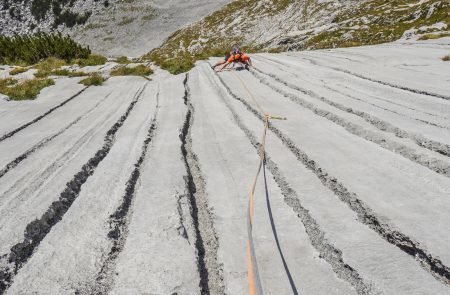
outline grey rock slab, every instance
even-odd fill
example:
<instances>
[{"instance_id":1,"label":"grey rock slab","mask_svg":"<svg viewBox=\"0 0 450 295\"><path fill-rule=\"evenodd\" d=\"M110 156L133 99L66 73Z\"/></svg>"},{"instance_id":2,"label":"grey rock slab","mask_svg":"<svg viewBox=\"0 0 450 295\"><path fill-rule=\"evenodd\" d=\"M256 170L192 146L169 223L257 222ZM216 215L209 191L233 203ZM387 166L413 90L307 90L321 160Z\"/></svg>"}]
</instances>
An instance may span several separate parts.
<instances>
[{"instance_id":1,"label":"grey rock slab","mask_svg":"<svg viewBox=\"0 0 450 295\"><path fill-rule=\"evenodd\" d=\"M344 73L336 72L328 68L318 68L309 64L300 58L290 56L283 59L285 64L295 68L295 72L298 72L300 76L306 77L304 81L297 81L300 87L312 90L320 94L333 102L339 103L347 107L370 114L377 118L392 124L394 126L406 131L411 134L421 134L427 138L449 145L450 141L449 128L450 123L446 111L450 109L450 102L443 99L421 95L416 95L402 90L399 96L393 94L393 90L398 95L399 89L392 89L387 86L365 81L366 86L363 92L357 90L355 91L352 86L355 80L359 82L360 78L355 78ZM441 117L431 118L425 114L403 108L399 111L396 105L383 106L383 102L377 101L372 95L377 91L372 88L383 88L384 92L380 98L389 97L393 101L397 100L403 96L407 96L409 101L413 96L423 104L425 100L432 100L427 105L435 105ZM427 121L441 126L434 126L426 123ZM416 107L419 111L425 108Z\"/></svg>"},{"instance_id":2,"label":"grey rock slab","mask_svg":"<svg viewBox=\"0 0 450 295\"><path fill-rule=\"evenodd\" d=\"M375 79L411 88L415 88L448 96L448 90L445 85L448 80L448 73L450 69L450 65L443 63L441 58L447 54L450 47L450 38L441 38L439 42L447 45L435 47L432 42L423 42L422 46L418 47L416 42L416 47L404 46L398 46L395 42L376 46L367 46L359 48L343 49L332 50L331 54L336 53L340 54L344 53L346 56L365 55L363 62L354 62L333 57L328 55L329 50L313 52L308 53L309 56L314 56L318 63L324 65L332 65L342 69L351 71Z\"/></svg>"},{"instance_id":3,"label":"grey rock slab","mask_svg":"<svg viewBox=\"0 0 450 295\"><path fill-rule=\"evenodd\" d=\"M450 245L450 240L446 234L450 220L447 213L450 209L449 204L444 197L450 193L450 179L438 174L424 167L412 162L348 132L341 127L287 100L280 103L279 95L264 85L258 84L257 80L248 73L241 73L253 95L257 96L262 107L272 114L286 116L289 120L289 125L274 120L273 124L295 143L331 175L335 177L341 182L352 192L356 193L376 214L389 221L426 247L431 253L442 258L444 263L450 261L447 250ZM223 78L239 96L253 104L246 91L230 73L224 73ZM423 207L423 202L427 202L427 206Z\"/></svg>"},{"instance_id":4,"label":"grey rock slab","mask_svg":"<svg viewBox=\"0 0 450 295\"><path fill-rule=\"evenodd\" d=\"M100 87L92 87L87 89L76 98L58 110L53 112L40 120L17 133L3 142L0 147L0 167L3 167L16 158L43 140L56 134L62 129L78 119L80 120L94 108L101 107L106 107L114 102L107 99L115 89L108 89L108 86L102 86ZM22 113L12 107L9 112L14 113ZM104 105L98 106L104 99L109 100Z\"/></svg>"},{"instance_id":5,"label":"grey rock slab","mask_svg":"<svg viewBox=\"0 0 450 295\"><path fill-rule=\"evenodd\" d=\"M373 286L373 293L390 294L429 294L447 294L447 288L420 267L419 263L411 257L388 243L369 228L358 221L356 215L329 190L324 186L318 178L301 163L295 157L275 134L269 132L267 138L267 154L277 165L289 184L297 193L303 205L317 221L325 234L325 238L336 247L341 250L343 260L358 271L367 284ZM259 135L261 122L247 110L241 103L230 96L226 96L226 98L246 127L252 131L255 135ZM306 272L307 280L323 280ZM288 121L282 121L278 125L288 125L293 124L288 116ZM216 81L219 88L220 82ZM226 74L220 74L223 78ZM221 90L226 93L225 89Z\"/></svg>"},{"instance_id":6,"label":"grey rock slab","mask_svg":"<svg viewBox=\"0 0 450 295\"><path fill-rule=\"evenodd\" d=\"M316 91L326 94L327 97L333 100L334 96L350 95L354 100L393 112L397 111L403 116L430 121L434 123L445 125L449 125L449 119L450 103L444 99L430 98L423 95L410 93L400 89L395 89L388 86L358 78L353 78L347 74L324 68L312 67L306 63L302 64L300 59L294 57L294 63L286 58L280 58L280 56L268 55L262 55L263 58L257 57L259 65L263 69L267 63L271 64L271 73L276 75L282 80L293 83L299 87ZM277 61L283 62L283 64L276 64ZM318 57L312 60L320 60ZM307 67L308 69L307 73L304 72ZM325 81L331 82L333 83L325 83Z\"/></svg>"},{"instance_id":7,"label":"grey rock slab","mask_svg":"<svg viewBox=\"0 0 450 295\"><path fill-rule=\"evenodd\" d=\"M118 258L112 294L141 294L145 293L158 294L200 294L199 281L193 224L190 215L190 209L185 181L186 171L182 159L181 150L180 131L184 122L187 109L182 100L184 93L183 76L157 78L159 86L159 109L156 134L152 141L150 149L141 172L141 178L133 206L127 238L124 248Z\"/></svg>"},{"instance_id":8,"label":"grey rock slab","mask_svg":"<svg viewBox=\"0 0 450 295\"><path fill-rule=\"evenodd\" d=\"M246 229L247 207L250 186L258 163L258 154L243 133L234 123L213 84L204 68L192 71L190 85L192 98L197 114L194 120L193 137L193 148L198 157L202 171L205 175L206 187L209 203L212 209L219 240L219 260L223 265L224 278L227 293L245 293L247 288L246 273L246 253L247 233ZM311 246L303 227L293 211L283 201L279 188L273 183L272 176L268 173L269 188L273 211L279 232L283 232L280 237L284 254L299 292L346 294L353 293L351 286L336 278L330 267L318 257L316 250ZM255 207L255 238L257 258L260 264L261 277L265 291L269 293L280 292L288 294L292 292L275 243L270 226L262 188L262 176L260 176ZM303 278L305 268L313 276L320 276L325 283L319 285Z\"/></svg>"},{"instance_id":9,"label":"grey rock slab","mask_svg":"<svg viewBox=\"0 0 450 295\"><path fill-rule=\"evenodd\" d=\"M0 104L0 132L1 136L31 121L74 95L83 89L85 86L77 83L79 79L64 78L56 80L54 85L43 89L36 99L28 101L10 101Z\"/></svg>"},{"instance_id":10,"label":"grey rock slab","mask_svg":"<svg viewBox=\"0 0 450 295\"><path fill-rule=\"evenodd\" d=\"M379 129L374 123L366 121L364 117L349 111L344 107L344 109L337 107L292 87L305 86L294 75L269 67L269 72L263 72L261 68L265 68L263 64L259 64L258 71L252 72L260 81L285 97L310 110L318 113L322 116L344 127L348 128L362 137L371 140L375 141L387 147L387 149L404 154L411 155L414 153L418 156L421 163L426 164L431 168L434 166L427 161L439 161L443 168L450 167L450 161L448 157L439 153L420 146L413 140L407 137L397 137L394 133ZM410 152L405 152L400 146L407 148ZM275 75L281 78L275 78L270 75ZM429 157L426 160L423 156ZM351 88L354 89L354 84Z\"/></svg>"},{"instance_id":11,"label":"grey rock slab","mask_svg":"<svg viewBox=\"0 0 450 295\"><path fill-rule=\"evenodd\" d=\"M125 184L133 169L136 161L140 154L142 145L156 106L156 96L157 88L155 84L146 82L141 78L131 78L140 82L141 89L147 85L136 105L123 125L117 132L115 140L110 151L81 188L80 194L59 223L54 226L24 267L20 270L8 292L12 295L20 290L33 290L39 293L73 293L77 290L88 293L93 291L95 277L110 246L107 236L109 229L108 218L119 205L125 192Z\"/></svg>"},{"instance_id":12,"label":"grey rock slab","mask_svg":"<svg viewBox=\"0 0 450 295\"><path fill-rule=\"evenodd\" d=\"M115 121L123 114L133 97L131 93L124 93L121 83L116 83L119 87L115 88L113 82L103 88L98 88L96 93L99 99L106 97L111 100L102 104L91 113L50 142L42 148L31 154L16 167L3 176L0 180L0 209L1 215L0 222L2 230L0 236L4 242L1 246L3 255L14 244L23 239L23 231L28 223L42 215L52 202L56 200L66 184L81 167L103 143L104 135ZM129 91L137 91L142 81L138 80L132 86L128 78ZM22 144L27 145L27 136L24 136ZM1 150L12 154L14 150Z\"/></svg>"}]
</instances>

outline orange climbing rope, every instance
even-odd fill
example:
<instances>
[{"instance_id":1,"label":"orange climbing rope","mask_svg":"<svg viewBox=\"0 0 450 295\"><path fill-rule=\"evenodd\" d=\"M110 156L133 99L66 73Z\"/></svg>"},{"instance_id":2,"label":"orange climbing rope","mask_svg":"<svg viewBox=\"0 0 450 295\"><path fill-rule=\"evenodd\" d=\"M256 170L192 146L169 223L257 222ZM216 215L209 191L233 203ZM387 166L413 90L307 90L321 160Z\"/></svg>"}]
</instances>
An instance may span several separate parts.
<instances>
[{"instance_id":1,"label":"orange climbing rope","mask_svg":"<svg viewBox=\"0 0 450 295\"><path fill-rule=\"evenodd\" d=\"M247 223L248 233L247 258L248 262L248 273L249 295L262 295L263 293L262 285L260 280L254 248L253 237L252 235L253 221L254 195L259 175L260 175L261 169L265 160L265 149L267 132L269 125L269 120L271 119L286 120L286 118L277 116L272 116L265 112L255 97L248 88L242 79L234 71L233 73L237 79L238 79L257 107L259 111L264 118L264 127L261 141L260 152L260 159L255 177L254 177L250 191L248 210L248 216L247 214L248 221Z\"/></svg>"}]
</instances>

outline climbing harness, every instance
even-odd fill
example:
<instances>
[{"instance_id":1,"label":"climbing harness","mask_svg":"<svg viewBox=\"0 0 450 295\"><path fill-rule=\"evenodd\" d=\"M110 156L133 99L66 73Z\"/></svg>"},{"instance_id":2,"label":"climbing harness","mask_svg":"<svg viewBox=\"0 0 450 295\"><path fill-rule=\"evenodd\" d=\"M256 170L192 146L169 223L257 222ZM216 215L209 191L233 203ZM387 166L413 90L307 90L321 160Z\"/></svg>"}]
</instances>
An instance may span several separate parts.
<instances>
[{"instance_id":1,"label":"climbing harness","mask_svg":"<svg viewBox=\"0 0 450 295\"><path fill-rule=\"evenodd\" d=\"M264 118L264 127L261 141L260 152L260 159L255 177L254 177L250 191L247 213L247 225L248 239L247 250L248 272L249 295L262 295L263 291L258 269L254 247L253 234L252 236L253 222L254 194L256 189L257 181L264 163L265 163L265 148L267 132L269 125L269 120L286 120L286 117L274 116L266 113L257 100L245 84L243 80L237 74L233 72L235 76L240 82L257 107L259 112Z\"/></svg>"}]
</instances>

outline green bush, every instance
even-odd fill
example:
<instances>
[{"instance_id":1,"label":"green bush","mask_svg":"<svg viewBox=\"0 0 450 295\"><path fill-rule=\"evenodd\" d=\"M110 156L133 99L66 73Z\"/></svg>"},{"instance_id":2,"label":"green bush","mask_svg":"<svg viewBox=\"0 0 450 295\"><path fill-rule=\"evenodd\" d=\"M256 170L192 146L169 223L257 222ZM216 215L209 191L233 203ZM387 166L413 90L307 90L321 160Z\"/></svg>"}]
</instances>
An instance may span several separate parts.
<instances>
[{"instance_id":1,"label":"green bush","mask_svg":"<svg viewBox=\"0 0 450 295\"><path fill-rule=\"evenodd\" d=\"M49 86L54 85L54 81L48 78L44 79L38 79L26 80L20 84L16 80L9 78L7 79L0 79L0 93L7 95L10 99L15 100L21 100L34 99L40 92L44 88Z\"/></svg>"},{"instance_id":2,"label":"green bush","mask_svg":"<svg viewBox=\"0 0 450 295\"><path fill-rule=\"evenodd\" d=\"M153 73L153 70L148 67L144 65L139 65L135 67L134 67L121 66L111 71L110 75L113 76L146 76Z\"/></svg>"},{"instance_id":3,"label":"green bush","mask_svg":"<svg viewBox=\"0 0 450 295\"><path fill-rule=\"evenodd\" d=\"M72 71L68 69L62 69L56 68L58 69L48 70L50 71L40 70L33 75L38 78L45 78L49 76L60 76L77 77L85 76L89 75L81 71Z\"/></svg>"},{"instance_id":4,"label":"green bush","mask_svg":"<svg viewBox=\"0 0 450 295\"><path fill-rule=\"evenodd\" d=\"M90 54L89 56L85 58L77 59L73 60L72 63L77 64L81 67L87 66L91 66L102 65L106 63L107 62L107 58L103 56L94 54Z\"/></svg>"},{"instance_id":5,"label":"green bush","mask_svg":"<svg viewBox=\"0 0 450 295\"><path fill-rule=\"evenodd\" d=\"M94 73L90 75L88 75L90 76L80 81L79 83L84 85L87 86L97 86L102 85L105 80L105 78L101 75L98 73Z\"/></svg>"},{"instance_id":6,"label":"green bush","mask_svg":"<svg viewBox=\"0 0 450 295\"><path fill-rule=\"evenodd\" d=\"M85 76L89 75L84 72L80 71L71 71L67 69L58 69L51 72L50 75L59 76L77 77Z\"/></svg>"},{"instance_id":7,"label":"green bush","mask_svg":"<svg viewBox=\"0 0 450 295\"><path fill-rule=\"evenodd\" d=\"M20 67L16 67L18 68L15 68L9 71L10 76L11 75L15 75L26 72L27 71L29 70L26 68Z\"/></svg>"},{"instance_id":8,"label":"green bush","mask_svg":"<svg viewBox=\"0 0 450 295\"><path fill-rule=\"evenodd\" d=\"M159 64L161 68L166 70L170 72L171 74L176 75L182 73L187 72L193 68L195 64L193 63L196 61L191 58L186 58L178 57L176 58L168 59L163 61Z\"/></svg>"},{"instance_id":9,"label":"green bush","mask_svg":"<svg viewBox=\"0 0 450 295\"><path fill-rule=\"evenodd\" d=\"M67 61L67 62L73 59L80 59L87 58L91 52L89 48L84 47L77 43L68 36L62 36L60 33L56 34L38 33L40 34L21 36L17 35L12 37L0 36L0 64L10 64L31 65L49 57L53 57Z\"/></svg>"},{"instance_id":10,"label":"green bush","mask_svg":"<svg viewBox=\"0 0 450 295\"><path fill-rule=\"evenodd\" d=\"M0 79L0 93L2 88L3 89L4 87L11 86L17 84L18 81L16 79L10 78L3 78L5 79Z\"/></svg>"},{"instance_id":11,"label":"green bush","mask_svg":"<svg viewBox=\"0 0 450 295\"><path fill-rule=\"evenodd\" d=\"M52 57L42 60L33 67L39 70L35 73L35 77L39 78L43 78L49 76L51 72L58 69L62 66L64 66L67 64L66 61L57 58Z\"/></svg>"},{"instance_id":12,"label":"green bush","mask_svg":"<svg viewBox=\"0 0 450 295\"><path fill-rule=\"evenodd\" d=\"M125 56L122 56L118 57L115 61L118 63L122 64L126 64L130 63L130 60Z\"/></svg>"},{"instance_id":13,"label":"green bush","mask_svg":"<svg viewBox=\"0 0 450 295\"><path fill-rule=\"evenodd\" d=\"M445 37L449 37L450 35L450 33L434 33L430 34L422 35L422 36L417 39L419 40L430 40L437 39Z\"/></svg>"}]
</instances>

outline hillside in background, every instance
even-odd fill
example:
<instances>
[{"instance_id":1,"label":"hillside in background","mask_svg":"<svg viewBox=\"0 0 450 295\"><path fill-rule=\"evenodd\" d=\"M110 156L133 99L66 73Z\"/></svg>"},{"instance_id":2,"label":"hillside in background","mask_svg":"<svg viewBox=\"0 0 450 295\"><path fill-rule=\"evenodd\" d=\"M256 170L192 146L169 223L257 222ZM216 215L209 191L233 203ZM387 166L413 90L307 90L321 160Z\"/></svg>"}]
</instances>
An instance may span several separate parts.
<instances>
[{"instance_id":1,"label":"hillside in background","mask_svg":"<svg viewBox=\"0 0 450 295\"><path fill-rule=\"evenodd\" d=\"M173 0L164 1L160 0L147 1L143 0L27 0L20 1L5 0L0 0L0 35L29 34L40 32L60 31L69 35L77 41L85 45L89 45L95 52L107 55L116 55L139 56L158 46L172 33L183 26L196 21L226 4L230 0L195 0L191 1Z\"/></svg>"},{"instance_id":2,"label":"hillside in background","mask_svg":"<svg viewBox=\"0 0 450 295\"><path fill-rule=\"evenodd\" d=\"M118 1L110 8L92 16L85 25L69 32L74 39L84 44L89 44L94 51L109 55L124 55L136 57L141 55L162 44L165 39L178 29L186 25L196 21L218 9L230 0L192 0L188 1L178 0L154 0L150 1L142 0L126 0L124 1Z\"/></svg>"},{"instance_id":3,"label":"hillside in background","mask_svg":"<svg viewBox=\"0 0 450 295\"><path fill-rule=\"evenodd\" d=\"M288 0L252 1L239 0L227 5L200 21L176 32L158 49L154 50L149 56L158 63L170 68L175 58L184 60L183 69L189 69L194 61L213 55L222 54L233 44L241 44L249 51L263 51L276 52L296 50L342 47L376 44L397 40L403 36L407 38L419 34L438 32L444 36L448 33L450 5L448 1L400 0L389 1L383 0L348 1L326 0Z\"/></svg>"}]
</instances>

